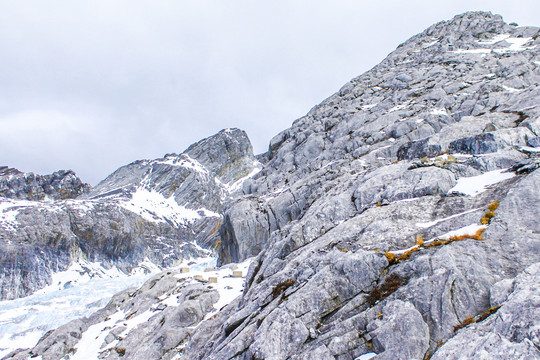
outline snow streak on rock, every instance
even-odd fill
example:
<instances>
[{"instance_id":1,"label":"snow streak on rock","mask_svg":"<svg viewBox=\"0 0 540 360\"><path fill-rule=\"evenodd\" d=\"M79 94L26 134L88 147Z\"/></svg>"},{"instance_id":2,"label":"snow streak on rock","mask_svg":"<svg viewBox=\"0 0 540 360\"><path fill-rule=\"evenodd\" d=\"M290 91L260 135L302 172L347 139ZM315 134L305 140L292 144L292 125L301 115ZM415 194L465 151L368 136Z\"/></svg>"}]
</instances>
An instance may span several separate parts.
<instances>
[{"instance_id":1,"label":"snow streak on rock","mask_svg":"<svg viewBox=\"0 0 540 360\"><path fill-rule=\"evenodd\" d=\"M120 202L120 206L139 215L145 219L152 222L170 222L177 226L183 225L185 226L205 216L220 217L220 215L207 209L192 210L178 204L172 197L166 198L160 193L153 190L147 190L139 188L132 194L132 198L128 201Z\"/></svg>"}]
</instances>

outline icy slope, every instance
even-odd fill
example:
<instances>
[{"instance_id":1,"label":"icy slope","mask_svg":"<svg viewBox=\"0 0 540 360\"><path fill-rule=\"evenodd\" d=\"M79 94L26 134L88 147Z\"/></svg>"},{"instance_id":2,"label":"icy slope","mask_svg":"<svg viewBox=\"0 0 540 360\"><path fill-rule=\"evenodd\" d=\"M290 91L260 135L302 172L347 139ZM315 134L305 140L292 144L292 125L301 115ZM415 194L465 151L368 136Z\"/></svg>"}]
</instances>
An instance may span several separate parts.
<instances>
[{"instance_id":1,"label":"icy slope","mask_svg":"<svg viewBox=\"0 0 540 360\"><path fill-rule=\"evenodd\" d=\"M182 353L184 345L180 336L188 337L197 327L200 321L210 318L240 295L244 286L246 272L252 260L239 264L232 264L215 269L217 258L208 257L189 260L177 268L150 275L138 275L107 280L91 281L68 289L49 292L45 295L34 294L26 298L0 303L0 314L4 324L0 328L3 346L0 357L19 347L24 348L34 345L47 330L66 324L43 338L37 347L45 360L65 358L87 360L102 358L113 359L120 355L133 359L172 358ZM141 287L123 291L110 300L113 291L132 285L139 285L151 276ZM63 338L63 346L51 346L50 339ZM16 356L20 358L31 357L32 353L24 352ZM162 346L155 346L156 339L160 339Z\"/></svg>"},{"instance_id":2,"label":"icy slope","mask_svg":"<svg viewBox=\"0 0 540 360\"><path fill-rule=\"evenodd\" d=\"M51 285L29 296L20 299L0 301L0 358L18 348L33 347L46 332L56 328L72 320L87 316L106 305L114 294L127 288L140 286L150 275L157 273L155 268L154 272L140 271L131 276L122 273L115 269L106 270L95 264L72 264L68 271L55 274Z\"/></svg>"}]
</instances>

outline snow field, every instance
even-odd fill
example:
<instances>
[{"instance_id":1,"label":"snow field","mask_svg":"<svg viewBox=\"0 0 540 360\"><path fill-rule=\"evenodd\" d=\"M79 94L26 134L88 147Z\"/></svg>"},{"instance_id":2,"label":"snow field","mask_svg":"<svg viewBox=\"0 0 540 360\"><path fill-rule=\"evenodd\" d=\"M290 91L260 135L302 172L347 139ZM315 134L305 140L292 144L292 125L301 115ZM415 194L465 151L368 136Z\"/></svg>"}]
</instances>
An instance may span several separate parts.
<instances>
[{"instance_id":1,"label":"snow field","mask_svg":"<svg viewBox=\"0 0 540 360\"><path fill-rule=\"evenodd\" d=\"M507 169L501 169L488 172L477 176L469 177L463 177L458 180L455 186L448 191L448 194L462 194L470 196L475 196L481 193L486 190L488 186L492 185L511 178L516 175L512 172L507 172L506 173Z\"/></svg>"},{"instance_id":2,"label":"snow field","mask_svg":"<svg viewBox=\"0 0 540 360\"><path fill-rule=\"evenodd\" d=\"M219 214L206 209L202 209L192 210L178 204L173 197L166 198L159 192L152 190L147 190L143 188L138 188L130 200L119 202L119 205L125 209L139 215L148 221L158 223L166 223L168 220L176 225L187 225L203 217L220 217Z\"/></svg>"}]
</instances>

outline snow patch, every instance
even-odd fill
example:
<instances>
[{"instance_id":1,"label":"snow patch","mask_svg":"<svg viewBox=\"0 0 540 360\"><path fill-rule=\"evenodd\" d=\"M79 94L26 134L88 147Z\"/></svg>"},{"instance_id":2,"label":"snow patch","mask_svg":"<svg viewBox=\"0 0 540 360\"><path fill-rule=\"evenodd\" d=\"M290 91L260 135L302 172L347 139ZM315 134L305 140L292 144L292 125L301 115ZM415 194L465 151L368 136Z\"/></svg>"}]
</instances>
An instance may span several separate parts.
<instances>
[{"instance_id":1,"label":"snow patch","mask_svg":"<svg viewBox=\"0 0 540 360\"><path fill-rule=\"evenodd\" d=\"M478 43L482 45L491 45L501 41L509 38L511 36L508 34L499 34L492 38L493 39L480 41Z\"/></svg>"},{"instance_id":2,"label":"snow patch","mask_svg":"<svg viewBox=\"0 0 540 360\"><path fill-rule=\"evenodd\" d=\"M439 39L436 39L428 43L423 45L422 48L423 49L429 48L430 47L434 45L439 42Z\"/></svg>"},{"instance_id":3,"label":"snow patch","mask_svg":"<svg viewBox=\"0 0 540 360\"><path fill-rule=\"evenodd\" d=\"M368 360L378 355L375 353L366 353L354 359L357 360Z\"/></svg>"},{"instance_id":4,"label":"snow patch","mask_svg":"<svg viewBox=\"0 0 540 360\"><path fill-rule=\"evenodd\" d=\"M239 296L241 295L243 290L246 276L250 265L254 259L250 258L241 263L235 265L237 271L241 271L244 277L240 278L231 277L233 269L232 267L226 267L222 270L215 272L214 275L218 277L218 282L211 285L211 287L217 290L220 296L218 302L214 304L215 312L207 315L207 318L209 318L222 308L230 303Z\"/></svg>"},{"instance_id":5,"label":"snow patch","mask_svg":"<svg viewBox=\"0 0 540 360\"><path fill-rule=\"evenodd\" d=\"M223 184L222 182L222 185L229 194L231 194L241 189L244 182L249 179L253 177L257 174L263 169L263 165L260 162L256 161L253 164L253 168L251 172L247 175L241 178L232 184L231 185Z\"/></svg>"},{"instance_id":6,"label":"snow patch","mask_svg":"<svg viewBox=\"0 0 540 360\"><path fill-rule=\"evenodd\" d=\"M14 210L8 209L6 210L1 208L2 204L0 202L0 226L4 228L7 231L14 232L18 228L19 224L16 218L19 213L19 210L15 209Z\"/></svg>"},{"instance_id":7,"label":"snow patch","mask_svg":"<svg viewBox=\"0 0 540 360\"><path fill-rule=\"evenodd\" d=\"M432 114L437 115L448 115L447 110L445 109L433 109L429 112Z\"/></svg>"},{"instance_id":8,"label":"snow patch","mask_svg":"<svg viewBox=\"0 0 540 360\"><path fill-rule=\"evenodd\" d=\"M502 87L507 91L511 93L516 93L521 91L521 90L514 88L513 88L506 86L503 85Z\"/></svg>"},{"instance_id":9,"label":"snow patch","mask_svg":"<svg viewBox=\"0 0 540 360\"><path fill-rule=\"evenodd\" d=\"M511 45L507 48L501 49L495 49L494 51L499 53L503 52L520 51L526 50L534 48L535 47L525 47L524 45L533 39L529 37L530 38L506 38L505 41Z\"/></svg>"},{"instance_id":10,"label":"snow patch","mask_svg":"<svg viewBox=\"0 0 540 360\"><path fill-rule=\"evenodd\" d=\"M175 277L181 279L187 279L191 278L193 282L195 276L200 276L204 281L208 281L210 277L215 277L218 281L207 285L218 291L220 298L214 305L215 311L206 315L206 319L214 315L222 308L227 305L235 299L242 293L248 269L254 258L248 259L241 263L235 264L229 264L217 269L215 267L218 259L214 258L207 262L203 262L189 268L189 272L176 274ZM172 295L160 300L167 305L177 306L176 296ZM242 271L242 277L233 277L233 271ZM209 271L205 270L212 269Z\"/></svg>"},{"instance_id":11,"label":"snow patch","mask_svg":"<svg viewBox=\"0 0 540 360\"><path fill-rule=\"evenodd\" d=\"M406 198L408 199L403 199L392 202L393 203L398 203L409 202L413 202L418 200L418 198Z\"/></svg>"},{"instance_id":12,"label":"snow patch","mask_svg":"<svg viewBox=\"0 0 540 360\"><path fill-rule=\"evenodd\" d=\"M320 168L321 170L329 167L339 162L337 161L331 161L329 162Z\"/></svg>"},{"instance_id":13,"label":"snow patch","mask_svg":"<svg viewBox=\"0 0 540 360\"><path fill-rule=\"evenodd\" d=\"M511 178L516 175L512 172L506 172L505 173L506 169L499 170L491 171L480 175L471 177L463 177L458 180L455 186L448 191L448 194L462 194L470 196L475 196L481 193L486 190L488 186L492 185Z\"/></svg>"},{"instance_id":14,"label":"snow patch","mask_svg":"<svg viewBox=\"0 0 540 360\"><path fill-rule=\"evenodd\" d=\"M272 199L276 197L289 190L289 187L282 187L278 189L261 197L261 199L267 202Z\"/></svg>"},{"instance_id":15,"label":"snow patch","mask_svg":"<svg viewBox=\"0 0 540 360\"><path fill-rule=\"evenodd\" d=\"M450 154L453 156L457 158L464 158L462 159L470 158L474 157L474 156L470 154L454 153L455 154Z\"/></svg>"},{"instance_id":16,"label":"snow patch","mask_svg":"<svg viewBox=\"0 0 540 360\"><path fill-rule=\"evenodd\" d=\"M183 225L187 225L203 217L220 217L220 215L207 209L192 210L178 204L173 197L166 198L160 193L153 190L148 190L139 188L132 195L131 199L127 201L119 202L119 205L125 209L139 215L148 221L159 223L171 222L176 226Z\"/></svg>"},{"instance_id":17,"label":"snow patch","mask_svg":"<svg viewBox=\"0 0 540 360\"><path fill-rule=\"evenodd\" d=\"M100 348L109 332L103 332L103 328L112 327L118 322L124 319L125 315L123 311L118 311L110 316L106 321L90 326L82 335L80 340L75 347L75 353L70 358L70 360L80 360L99 359Z\"/></svg>"},{"instance_id":18,"label":"snow patch","mask_svg":"<svg viewBox=\"0 0 540 360\"><path fill-rule=\"evenodd\" d=\"M390 113L404 109L410 104L408 103L404 103L406 104L400 104L395 106L388 110L388 113Z\"/></svg>"},{"instance_id":19,"label":"snow patch","mask_svg":"<svg viewBox=\"0 0 540 360\"><path fill-rule=\"evenodd\" d=\"M482 49L461 49L453 51L451 52L458 54L489 54L491 51L491 49L486 49L480 48Z\"/></svg>"},{"instance_id":20,"label":"snow patch","mask_svg":"<svg viewBox=\"0 0 540 360\"><path fill-rule=\"evenodd\" d=\"M14 338L10 338L8 335L0 336L0 358L2 358L12 351L19 348L23 349L29 347L29 343L35 345L43 335L43 332L38 330L34 330L30 330L20 334ZM0 328L3 324L0 320Z\"/></svg>"},{"instance_id":21,"label":"snow patch","mask_svg":"<svg viewBox=\"0 0 540 360\"><path fill-rule=\"evenodd\" d=\"M367 110L371 109L379 104L377 103L373 104L362 105L361 108L363 110Z\"/></svg>"},{"instance_id":22,"label":"snow patch","mask_svg":"<svg viewBox=\"0 0 540 360\"><path fill-rule=\"evenodd\" d=\"M209 171L199 162L186 154L182 154L179 156L173 156L167 157L163 160L154 162L154 163L171 165L174 166L178 166L186 168L205 175L209 175Z\"/></svg>"},{"instance_id":23,"label":"snow patch","mask_svg":"<svg viewBox=\"0 0 540 360\"><path fill-rule=\"evenodd\" d=\"M474 212L475 212L482 209L481 208L478 208L470 210L461 213L455 214L451 216L444 218L443 218L429 222L422 223L418 223L414 224L418 227L423 228L428 228L438 224L445 221L458 217Z\"/></svg>"},{"instance_id":24,"label":"snow patch","mask_svg":"<svg viewBox=\"0 0 540 360\"><path fill-rule=\"evenodd\" d=\"M132 330L136 328L137 326L146 322L154 315L155 315L155 312L151 310L148 310L136 316L132 317L127 320L125 320L122 324L128 328L119 336L123 337L127 336L128 333Z\"/></svg>"},{"instance_id":25,"label":"snow patch","mask_svg":"<svg viewBox=\"0 0 540 360\"><path fill-rule=\"evenodd\" d=\"M520 147L521 152L522 151L529 152L540 152L540 147L536 147L522 146L524 147Z\"/></svg>"},{"instance_id":26,"label":"snow patch","mask_svg":"<svg viewBox=\"0 0 540 360\"><path fill-rule=\"evenodd\" d=\"M448 232L430 239L424 242L424 246L432 243L437 240L446 240L450 238L450 237L466 235L475 235L479 229L487 229L487 225L472 224L449 232ZM415 249L419 249L423 248L419 245L413 245L413 246L405 249L389 251L388 252L398 256Z\"/></svg>"},{"instance_id":27,"label":"snow patch","mask_svg":"<svg viewBox=\"0 0 540 360\"><path fill-rule=\"evenodd\" d=\"M506 48L492 49L487 48L469 49L460 49L452 51L452 53L461 54L488 54L492 51L499 54L529 50L535 48L536 46L529 47L525 47L525 44L529 42L533 38L512 38L507 35L499 35L492 39L487 41L478 42L478 44L483 45L492 45L500 41L505 41L510 45Z\"/></svg>"},{"instance_id":28,"label":"snow patch","mask_svg":"<svg viewBox=\"0 0 540 360\"><path fill-rule=\"evenodd\" d=\"M97 329L101 328L98 335L94 329L89 335L96 335L96 339L100 339L101 343L93 343L88 346L93 346L99 349L98 353L101 353L113 348L118 344L118 340L113 341L106 346L102 346L103 342L109 333L110 327L114 328L114 325L119 324L127 328L122 333L117 335L119 338L125 338L128 334L130 332L138 326L147 322L150 318L156 314L156 310L149 309L135 316L126 315L122 312L115 313L113 316L117 314L116 320L112 327L107 324L108 320L94 325ZM86 355L89 349L85 349L84 354ZM90 327L89 329L86 331L90 331Z\"/></svg>"},{"instance_id":29,"label":"snow patch","mask_svg":"<svg viewBox=\"0 0 540 360\"><path fill-rule=\"evenodd\" d=\"M429 240L424 243L428 244L438 239L445 240L449 239L450 237L466 235L475 235L478 230L487 228L487 225L472 224L449 232L448 232Z\"/></svg>"}]
</instances>

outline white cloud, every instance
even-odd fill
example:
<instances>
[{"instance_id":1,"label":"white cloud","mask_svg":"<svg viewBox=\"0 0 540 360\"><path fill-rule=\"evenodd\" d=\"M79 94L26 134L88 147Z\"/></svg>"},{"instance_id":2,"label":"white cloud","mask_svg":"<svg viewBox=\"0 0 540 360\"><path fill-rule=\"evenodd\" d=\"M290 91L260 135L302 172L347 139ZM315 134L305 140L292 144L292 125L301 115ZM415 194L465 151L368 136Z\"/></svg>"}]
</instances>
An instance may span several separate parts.
<instances>
[{"instance_id":1,"label":"white cloud","mask_svg":"<svg viewBox=\"0 0 540 360\"><path fill-rule=\"evenodd\" d=\"M387 1L373 2L346 0L326 1L308 0L270 2L206 0L191 1L167 0L156 2L126 0L104 1L16 1L0 0L0 44L2 51L2 65L0 69L0 116L3 132L0 136L0 163L30 171L41 172L72 167L84 180L95 183L123 164L141 158L157 157L169 152L180 152L192 143L227 127L239 127L248 131L257 152L264 151L270 138L338 89L347 81L374 66L399 44L432 24L468 10L484 9L503 14L508 22L516 21L522 25L535 25L540 6L537 0L514 1L480 0L442 2L434 6L432 1Z\"/></svg>"}]
</instances>

